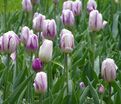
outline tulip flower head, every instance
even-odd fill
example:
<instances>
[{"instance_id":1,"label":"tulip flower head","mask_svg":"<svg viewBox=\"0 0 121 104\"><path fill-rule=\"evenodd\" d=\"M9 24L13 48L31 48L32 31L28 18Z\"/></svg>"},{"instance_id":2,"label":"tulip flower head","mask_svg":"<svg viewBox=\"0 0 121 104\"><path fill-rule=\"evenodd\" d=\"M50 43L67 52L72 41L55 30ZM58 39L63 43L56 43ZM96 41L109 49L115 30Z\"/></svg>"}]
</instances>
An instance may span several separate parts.
<instances>
[{"instance_id":1,"label":"tulip flower head","mask_svg":"<svg viewBox=\"0 0 121 104\"><path fill-rule=\"evenodd\" d=\"M43 23L45 19L45 16L41 14L36 14L38 13L34 14L33 25L34 30L38 32L42 31L43 30L43 26L45 24Z\"/></svg>"},{"instance_id":2,"label":"tulip flower head","mask_svg":"<svg viewBox=\"0 0 121 104\"><path fill-rule=\"evenodd\" d=\"M28 12L32 11L32 5L31 0L22 0L22 6L24 11Z\"/></svg>"},{"instance_id":3,"label":"tulip flower head","mask_svg":"<svg viewBox=\"0 0 121 104\"><path fill-rule=\"evenodd\" d=\"M19 43L19 38L13 31L9 31L9 32L3 34L2 39L2 49L4 52L11 53L15 52L16 49Z\"/></svg>"},{"instance_id":4,"label":"tulip flower head","mask_svg":"<svg viewBox=\"0 0 121 104\"><path fill-rule=\"evenodd\" d=\"M61 19L62 23L66 26L73 26L75 22L75 20L73 12L71 10L67 9L68 10L63 10L62 13Z\"/></svg>"},{"instance_id":5,"label":"tulip flower head","mask_svg":"<svg viewBox=\"0 0 121 104\"><path fill-rule=\"evenodd\" d=\"M98 92L101 94L103 94L105 90L104 86L101 84L98 89Z\"/></svg>"},{"instance_id":6,"label":"tulip flower head","mask_svg":"<svg viewBox=\"0 0 121 104\"><path fill-rule=\"evenodd\" d=\"M53 49L53 42L50 40L44 39L42 45L40 47L39 52L39 56L40 60L44 61L42 62L47 62L51 61L52 57Z\"/></svg>"},{"instance_id":7,"label":"tulip flower head","mask_svg":"<svg viewBox=\"0 0 121 104\"><path fill-rule=\"evenodd\" d=\"M89 30L92 31L98 31L102 29L103 27L104 29L104 26L108 23L105 21L103 21L102 14L97 11L99 10L92 10L94 11L90 12L89 19Z\"/></svg>"},{"instance_id":8,"label":"tulip flower head","mask_svg":"<svg viewBox=\"0 0 121 104\"><path fill-rule=\"evenodd\" d=\"M80 0L76 0L75 2L74 0L72 7L72 12L75 13L73 14L77 16L80 15L80 14L82 10L82 2Z\"/></svg>"},{"instance_id":9,"label":"tulip flower head","mask_svg":"<svg viewBox=\"0 0 121 104\"><path fill-rule=\"evenodd\" d=\"M34 84L33 84L36 92L39 93L45 93L47 89L47 74L44 72L38 72L36 75L34 82Z\"/></svg>"},{"instance_id":10,"label":"tulip flower head","mask_svg":"<svg viewBox=\"0 0 121 104\"><path fill-rule=\"evenodd\" d=\"M62 36L61 34L60 44L61 50L66 53L71 53L73 51L74 45L74 37L72 33L68 32L66 34L65 32Z\"/></svg>"},{"instance_id":11,"label":"tulip flower head","mask_svg":"<svg viewBox=\"0 0 121 104\"><path fill-rule=\"evenodd\" d=\"M36 51L38 48L38 36L32 33L32 31L30 31L30 35L31 34L28 39L26 46L27 49L31 51Z\"/></svg>"},{"instance_id":12,"label":"tulip flower head","mask_svg":"<svg viewBox=\"0 0 121 104\"><path fill-rule=\"evenodd\" d=\"M55 40L54 39L57 33L55 20L53 19L51 20L45 20L44 22L42 35L45 39Z\"/></svg>"},{"instance_id":13,"label":"tulip flower head","mask_svg":"<svg viewBox=\"0 0 121 104\"><path fill-rule=\"evenodd\" d=\"M85 88L85 86L84 82L80 82L80 87L81 89Z\"/></svg>"},{"instance_id":14,"label":"tulip flower head","mask_svg":"<svg viewBox=\"0 0 121 104\"><path fill-rule=\"evenodd\" d=\"M39 72L42 71L43 65L43 63L39 58L35 58L32 63L32 67L35 72Z\"/></svg>"},{"instance_id":15,"label":"tulip flower head","mask_svg":"<svg viewBox=\"0 0 121 104\"><path fill-rule=\"evenodd\" d=\"M26 26L24 26L21 31L21 37L20 35L21 41L25 44L26 44L28 40L30 32L30 29Z\"/></svg>"},{"instance_id":16,"label":"tulip flower head","mask_svg":"<svg viewBox=\"0 0 121 104\"><path fill-rule=\"evenodd\" d=\"M96 10L97 6L97 4L95 0L89 0L87 4L87 9L89 13L94 10Z\"/></svg>"},{"instance_id":17,"label":"tulip flower head","mask_svg":"<svg viewBox=\"0 0 121 104\"><path fill-rule=\"evenodd\" d=\"M113 59L108 58L106 59L102 62L101 74L105 81L106 80L108 82L110 82L114 80L115 80L116 76L116 71L117 67Z\"/></svg>"}]
</instances>

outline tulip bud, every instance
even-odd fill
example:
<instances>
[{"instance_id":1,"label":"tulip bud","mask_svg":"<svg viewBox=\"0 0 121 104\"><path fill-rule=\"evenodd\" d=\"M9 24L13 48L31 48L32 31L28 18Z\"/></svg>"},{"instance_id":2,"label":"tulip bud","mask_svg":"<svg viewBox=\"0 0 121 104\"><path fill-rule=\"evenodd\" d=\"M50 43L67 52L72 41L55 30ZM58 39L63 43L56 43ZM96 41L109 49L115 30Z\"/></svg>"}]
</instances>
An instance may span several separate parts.
<instances>
[{"instance_id":1,"label":"tulip bud","mask_svg":"<svg viewBox=\"0 0 121 104\"><path fill-rule=\"evenodd\" d=\"M30 29L26 26L24 26L21 31L21 36L20 37L22 42L25 44L27 43L29 36Z\"/></svg>"},{"instance_id":2,"label":"tulip bud","mask_svg":"<svg viewBox=\"0 0 121 104\"><path fill-rule=\"evenodd\" d=\"M106 80L108 82L110 82L114 80L115 80L116 76L116 71L117 67L113 59L108 58L106 59L102 62L101 74L105 81Z\"/></svg>"},{"instance_id":3,"label":"tulip bud","mask_svg":"<svg viewBox=\"0 0 121 104\"><path fill-rule=\"evenodd\" d=\"M42 61L38 58L34 59L32 63L32 67L35 72L39 72L42 71L43 65Z\"/></svg>"},{"instance_id":4,"label":"tulip bud","mask_svg":"<svg viewBox=\"0 0 121 104\"><path fill-rule=\"evenodd\" d=\"M31 0L23 0L22 3L23 9L27 12L28 12L32 11L32 7Z\"/></svg>"},{"instance_id":5,"label":"tulip bud","mask_svg":"<svg viewBox=\"0 0 121 104\"><path fill-rule=\"evenodd\" d=\"M97 4L95 0L89 0L87 4L87 9L89 13L94 10L96 10L97 6Z\"/></svg>"},{"instance_id":6,"label":"tulip bud","mask_svg":"<svg viewBox=\"0 0 121 104\"><path fill-rule=\"evenodd\" d=\"M61 35L60 46L63 52L68 53L72 52L74 47L74 38L73 34L69 33L64 33L66 34Z\"/></svg>"},{"instance_id":7,"label":"tulip bud","mask_svg":"<svg viewBox=\"0 0 121 104\"><path fill-rule=\"evenodd\" d=\"M80 15L82 8L82 2L79 0L75 0L77 1L73 2L72 8L72 12L74 13L74 15L78 16L76 15Z\"/></svg>"},{"instance_id":8,"label":"tulip bud","mask_svg":"<svg viewBox=\"0 0 121 104\"><path fill-rule=\"evenodd\" d=\"M69 26L73 26L75 21L74 15L72 11L70 10L63 10L62 13L61 20L64 25Z\"/></svg>"},{"instance_id":9,"label":"tulip bud","mask_svg":"<svg viewBox=\"0 0 121 104\"><path fill-rule=\"evenodd\" d=\"M2 38L3 51L9 53L13 53L16 49L19 43L19 39L17 35L12 31L8 31L10 32L5 33Z\"/></svg>"},{"instance_id":10,"label":"tulip bud","mask_svg":"<svg viewBox=\"0 0 121 104\"><path fill-rule=\"evenodd\" d=\"M36 51L38 48L38 36L34 35L36 34L30 33L31 34L28 39L26 46L27 49L31 51ZM31 31L30 30L30 32L31 32Z\"/></svg>"},{"instance_id":11,"label":"tulip bud","mask_svg":"<svg viewBox=\"0 0 121 104\"><path fill-rule=\"evenodd\" d=\"M43 62L47 62L51 61L52 57L53 47L53 42L50 40L44 39L42 45L40 46L39 53L39 57Z\"/></svg>"},{"instance_id":12,"label":"tulip bud","mask_svg":"<svg viewBox=\"0 0 121 104\"><path fill-rule=\"evenodd\" d=\"M31 0L32 4L38 4L40 1L41 0Z\"/></svg>"},{"instance_id":13,"label":"tulip bud","mask_svg":"<svg viewBox=\"0 0 121 104\"><path fill-rule=\"evenodd\" d=\"M39 93L45 93L47 90L47 74L44 72L38 72L36 75L34 82L34 84L33 84L36 92Z\"/></svg>"},{"instance_id":14,"label":"tulip bud","mask_svg":"<svg viewBox=\"0 0 121 104\"><path fill-rule=\"evenodd\" d=\"M97 11L98 10L92 10L94 11L90 12L89 21L89 27L90 31L97 31L101 30L104 26L106 24L103 24L102 14Z\"/></svg>"},{"instance_id":15,"label":"tulip bud","mask_svg":"<svg viewBox=\"0 0 121 104\"><path fill-rule=\"evenodd\" d=\"M70 9L68 10L72 10L73 1L68 0L70 1L65 1L63 4L63 10Z\"/></svg>"},{"instance_id":16,"label":"tulip bud","mask_svg":"<svg viewBox=\"0 0 121 104\"><path fill-rule=\"evenodd\" d=\"M33 23L33 29L34 27L35 31L39 32L42 31L43 27L43 23L45 19L45 16L41 14L37 14L37 12L34 16Z\"/></svg>"},{"instance_id":17,"label":"tulip bud","mask_svg":"<svg viewBox=\"0 0 121 104\"><path fill-rule=\"evenodd\" d=\"M56 29L56 24L54 19L50 20L45 20L44 22L43 29L42 36L47 39L54 40L55 37L57 32Z\"/></svg>"},{"instance_id":18,"label":"tulip bud","mask_svg":"<svg viewBox=\"0 0 121 104\"><path fill-rule=\"evenodd\" d=\"M84 82L80 82L80 89L86 88L85 87L85 86Z\"/></svg>"},{"instance_id":19,"label":"tulip bud","mask_svg":"<svg viewBox=\"0 0 121 104\"><path fill-rule=\"evenodd\" d=\"M105 90L103 85L101 84L98 89L98 92L101 94L103 94Z\"/></svg>"}]
</instances>

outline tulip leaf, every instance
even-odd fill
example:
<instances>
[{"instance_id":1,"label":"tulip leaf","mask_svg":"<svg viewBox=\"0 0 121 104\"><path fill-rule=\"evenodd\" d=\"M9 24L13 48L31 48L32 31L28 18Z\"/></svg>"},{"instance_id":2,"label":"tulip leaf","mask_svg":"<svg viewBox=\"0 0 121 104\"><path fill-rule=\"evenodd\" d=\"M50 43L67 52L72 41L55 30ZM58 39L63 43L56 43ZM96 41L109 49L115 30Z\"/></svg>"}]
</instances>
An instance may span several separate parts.
<instances>
[{"instance_id":1,"label":"tulip leaf","mask_svg":"<svg viewBox=\"0 0 121 104\"><path fill-rule=\"evenodd\" d=\"M87 86L84 90L79 100L80 102L80 104L83 104L88 94L89 90L89 86Z\"/></svg>"},{"instance_id":2,"label":"tulip leaf","mask_svg":"<svg viewBox=\"0 0 121 104\"><path fill-rule=\"evenodd\" d=\"M114 38L116 38L118 33L118 27L119 17L119 13L115 13L117 14L114 14L113 18L113 22L112 33Z\"/></svg>"}]
</instances>

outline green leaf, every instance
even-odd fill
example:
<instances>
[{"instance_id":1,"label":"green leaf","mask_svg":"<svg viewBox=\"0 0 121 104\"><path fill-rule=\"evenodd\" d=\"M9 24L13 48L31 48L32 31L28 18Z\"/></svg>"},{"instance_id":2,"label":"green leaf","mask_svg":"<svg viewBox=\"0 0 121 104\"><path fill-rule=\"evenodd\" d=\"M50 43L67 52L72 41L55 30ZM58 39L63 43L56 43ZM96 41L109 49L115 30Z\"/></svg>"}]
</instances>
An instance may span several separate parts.
<instances>
[{"instance_id":1,"label":"green leaf","mask_svg":"<svg viewBox=\"0 0 121 104\"><path fill-rule=\"evenodd\" d=\"M87 86L84 90L79 100L81 100L79 102L81 103L79 104L83 104L88 94L89 90L89 86Z\"/></svg>"},{"instance_id":2,"label":"green leaf","mask_svg":"<svg viewBox=\"0 0 121 104\"><path fill-rule=\"evenodd\" d=\"M97 76L99 76L100 68L99 56L95 59L94 66L94 71L96 72Z\"/></svg>"},{"instance_id":3,"label":"green leaf","mask_svg":"<svg viewBox=\"0 0 121 104\"><path fill-rule=\"evenodd\" d=\"M12 104L15 103L19 96L22 92L23 89L24 91L24 89L27 85L31 78L32 78L33 74L31 75L20 84L8 98L9 99L6 99L4 103L10 102L8 103Z\"/></svg>"},{"instance_id":4,"label":"green leaf","mask_svg":"<svg viewBox=\"0 0 121 104\"><path fill-rule=\"evenodd\" d=\"M119 20L118 22L119 18L119 13L115 13L117 14L114 14L113 18L113 22L112 33L114 38L116 38L118 33L118 24Z\"/></svg>"},{"instance_id":5,"label":"green leaf","mask_svg":"<svg viewBox=\"0 0 121 104\"><path fill-rule=\"evenodd\" d=\"M88 78L87 78L90 90L91 93L94 100L95 104L99 104L99 97L95 89L90 82Z\"/></svg>"}]
</instances>

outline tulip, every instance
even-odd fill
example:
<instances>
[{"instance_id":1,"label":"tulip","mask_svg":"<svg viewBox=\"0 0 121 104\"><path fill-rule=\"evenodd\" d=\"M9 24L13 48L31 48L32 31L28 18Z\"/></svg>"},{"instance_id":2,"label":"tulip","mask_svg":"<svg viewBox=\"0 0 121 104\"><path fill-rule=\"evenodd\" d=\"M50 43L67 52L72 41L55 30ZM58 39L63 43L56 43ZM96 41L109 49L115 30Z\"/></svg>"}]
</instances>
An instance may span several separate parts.
<instances>
[{"instance_id":1,"label":"tulip","mask_svg":"<svg viewBox=\"0 0 121 104\"><path fill-rule=\"evenodd\" d=\"M72 52L74 47L74 38L73 34L69 33L64 33L66 34L61 35L60 46L63 52L68 53Z\"/></svg>"},{"instance_id":2,"label":"tulip","mask_svg":"<svg viewBox=\"0 0 121 104\"><path fill-rule=\"evenodd\" d=\"M39 58L35 58L32 63L32 67L35 72L39 72L42 71L43 65L43 63Z\"/></svg>"},{"instance_id":3,"label":"tulip","mask_svg":"<svg viewBox=\"0 0 121 104\"><path fill-rule=\"evenodd\" d=\"M84 82L80 82L80 87L81 89L85 88L85 86Z\"/></svg>"},{"instance_id":4,"label":"tulip","mask_svg":"<svg viewBox=\"0 0 121 104\"><path fill-rule=\"evenodd\" d=\"M75 0L77 1L73 2L72 8L72 12L75 13L73 14L77 16L80 15L82 8L82 2L79 0Z\"/></svg>"},{"instance_id":5,"label":"tulip","mask_svg":"<svg viewBox=\"0 0 121 104\"><path fill-rule=\"evenodd\" d=\"M116 76L116 73L117 67L113 59L108 58L106 59L102 62L101 74L105 81L106 80L108 82L110 82L114 80L115 80Z\"/></svg>"},{"instance_id":6,"label":"tulip","mask_svg":"<svg viewBox=\"0 0 121 104\"><path fill-rule=\"evenodd\" d=\"M30 34L31 34L28 39L26 46L27 49L31 51L36 51L38 48L38 36L37 36L31 32Z\"/></svg>"},{"instance_id":7,"label":"tulip","mask_svg":"<svg viewBox=\"0 0 121 104\"><path fill-rule=\"evenodd\" d=\"M97 4L95 0L89 0L87 4L87 9L89 13L94 10L96 10L97 6Z\"/></svg>"},{"instance_id":8,"label":"tulip","mask_svg":"<svg viewBox=\"0 0 121 104\"><path fill-rule=\"evenodd\" d=\"M42 36L47 39L54 40L55 37L57 32L56 28L56 24L54 19L50 20L45 20L44 22L43 29Z\"/></svg>"},{"instance_id":9,"label":"tulip","mask_svg":"<svg viewBox=\"0 0 121 104\"><path fill-rule=\"evenodd\" d=\"M40 46L39 53L39 57L43 62L47 62L51 61L52 57L53 49L53 42L50 40L44 39L42 45Z\"/></svg>"},{"instance_id":10,"label":"tulip","mask_svg":"<svg viewBox=\"0 0 121 104\"><path fill-rule=\"evenodd\" d=\"M30 29L26 26L24 26L21 31L21 36L20 37L22 42L25 44L27 43L29 36Z\"/></svg>"},{"instance_id":11,"label":"tulip","mask_svg":"<svg viewBox=\"0 0 121 104\"><path fill-rule=\"evenodd\" d=\"M72 11L70 10L63 10L62 13L61 19L63 24L67 26L73 26L75 21L74 15Z\"/></svg>"},{"instance_id":12,"label":"tulip","mask_svg":"<svg viewBox=\"0 0 121 104\"><path fill-rule=\"evenodd\" d=\"M98 89L98 92L101 94L103 94L105 90L104 86L101 84Z\"/></svg>"},{"instance_id":13,"label":"tulip","mask_svg":"<svg viewBox=\"0 0 121 104\"><path fill-rule=\"evenodd\" d=\"M105 21L103 21L102 16L103 15L96 10L92 10L94 11L90 12L89 21L89 27L90 31L98 31L102 29L103 27L104 29L104 26L108 23Z\"/></svg>"},{"instance_id":14,"label":"tulip","mask_svg":"<svg viewBox=\"0 0 121 104\"><path fill-rule=\"evenodd\" d=\"M34 16L33 23L33 27L35 30L35 31L39 32L43 30L43 23L45 19L45 16L41 14L37 14L37 12Z\"/></svg>"},{"instance_id":15,"label":"tulip","mask_svg":"<svg viewBox=\"0 0 121 104\"><path fill-rule=\"evenodd\" d=\"M63 10L70 9L68 10L72 10L73 1L68 0L70 1L65 1L63 4Z\"/></svg>"},{"instance_id":16,"label":"tulip","mask_svg":"<svg viewBox=\"0 0 121 104\"><path fill-rule=\"evenodd\" d=\"M15 52L16 49L19 43L19 39L17 35L12 31L8 31L10 32L5 33L2 38L2 45L3 47L2 48L4 52L11 53Z\"/></svg>"},{"instance_id":17,"label":"tulip","mask_svg":"<svg viewBox=\"0 0 121 104\"><path fill-rule=\"evenodd\" d=\"M22 3L23 9L27 12L33 11L32 10L32 5L31 0L23 0Z\"/></svg>"},{"instance_id":18,"label":"tulip","mask_svg":"<svg viewBox=\"0 0 121 104\"><path fill-rule=\"evenodd\" d=\"M33 84L36 92L39 93L45 93L47 90L47 74L44 72L38 72L36 75L34 82L34 84Z\"/></svg>"}]
</instances>

